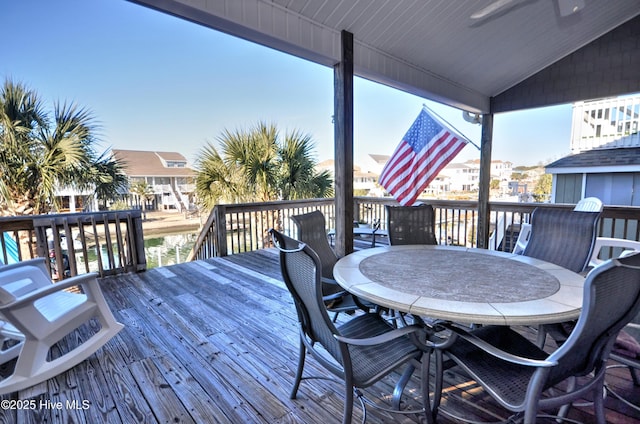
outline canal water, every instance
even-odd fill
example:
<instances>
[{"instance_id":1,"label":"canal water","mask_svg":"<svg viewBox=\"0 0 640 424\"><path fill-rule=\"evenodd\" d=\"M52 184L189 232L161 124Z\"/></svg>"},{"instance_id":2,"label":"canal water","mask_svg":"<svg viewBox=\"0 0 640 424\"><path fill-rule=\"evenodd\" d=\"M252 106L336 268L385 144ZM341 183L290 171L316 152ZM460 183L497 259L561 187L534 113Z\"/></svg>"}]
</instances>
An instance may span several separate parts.
<instances>
[{"instance_id":1,"label":"canal water","mask_svg":"<svg viewBox=\"0 0 640 424\"><path fill-rule=\"evenodd\" d=\"M162 235L145 238L144 243L145 252L147 263L147 269L149 269L161 266L166 266L185 262L197 238L197 233L190 232L188 233Z\"/></svg>"}]
</instances>

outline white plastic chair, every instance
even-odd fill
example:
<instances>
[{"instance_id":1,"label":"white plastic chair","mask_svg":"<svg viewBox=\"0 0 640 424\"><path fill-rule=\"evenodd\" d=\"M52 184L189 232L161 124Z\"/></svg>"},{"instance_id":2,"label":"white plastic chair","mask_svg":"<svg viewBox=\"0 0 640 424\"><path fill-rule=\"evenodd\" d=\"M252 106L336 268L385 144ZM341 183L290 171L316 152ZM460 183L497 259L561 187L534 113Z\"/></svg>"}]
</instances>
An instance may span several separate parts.
<instances>
[{"instance_id":1,"label":"white plastic chair","mask_svg":"<svg viewBox=\"0 0 640 424\"><path fill-rule=\"evenodd\" d=\"M513 253L518 254L522 254L524 251L529 239L531 232L531 224L527 223L520 223L520 229L516 243L514 248Z\"/></svg>"},{"instance_id":2,"label":"white plastic chair","mask_svg":"<svg viewBox=\"0 0 640 424\"><path fill-rule=\"evenodd\" d=\"M0 335L5 339L15 339L16 345L0 353L0 361L6 361L18 357L13 374L0 382L0 395L21 390L46 380L71 368L84 360L117 334L124 326L116 321L106 302L94 273L81 275L53 284L50 278L45 259L36 259L0 267L0 318L6 321L0 329ZM95 317L101 328L74 349L52 360L47 359L50 348L63 338ZM79 287L83 293L70 292L66 290L73 287Z\"/></svg>"}]
</instances>

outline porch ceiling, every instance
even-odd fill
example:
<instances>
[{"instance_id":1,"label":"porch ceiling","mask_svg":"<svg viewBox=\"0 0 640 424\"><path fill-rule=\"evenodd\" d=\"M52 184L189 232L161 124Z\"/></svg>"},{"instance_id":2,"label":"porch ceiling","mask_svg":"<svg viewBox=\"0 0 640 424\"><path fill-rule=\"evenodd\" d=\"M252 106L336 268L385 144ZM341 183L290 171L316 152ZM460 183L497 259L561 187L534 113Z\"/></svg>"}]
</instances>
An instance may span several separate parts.
<instances>
[{"instance_id":1,"label":"porch ceiling","mask_svg":"<svg viewBox=\"0 0 640 424\"><path fill-rule=\"evenodd\" d=\"M340 60L340 31L346 30L354 34L354 68L356 75L424 97L474 112L490 112L490 99L504 93L630 20L640 15L640 3L636 0L584 0L584 8L574 13L564 11L582 0L323 0L131 0L138 3L331 67ZM610 78L621 78L615 75L605 75L596 82L604 88L597 93L622 94L630 85L609 87ZM546 98L543 103L577 100L582 92L585 97L594 92L575 89L570 96ZM500 3L508 3L503 9L479 19L471 17ZM640 45L637 41L617 48L628 49L634 58L631 64L636 64ZM508 103L502 110L541 105L530 102L516 104ZM567 81L575 80L575 73L552 76ZM636 76L631 87L640 87Z\"/></svg>"}]
</instances>

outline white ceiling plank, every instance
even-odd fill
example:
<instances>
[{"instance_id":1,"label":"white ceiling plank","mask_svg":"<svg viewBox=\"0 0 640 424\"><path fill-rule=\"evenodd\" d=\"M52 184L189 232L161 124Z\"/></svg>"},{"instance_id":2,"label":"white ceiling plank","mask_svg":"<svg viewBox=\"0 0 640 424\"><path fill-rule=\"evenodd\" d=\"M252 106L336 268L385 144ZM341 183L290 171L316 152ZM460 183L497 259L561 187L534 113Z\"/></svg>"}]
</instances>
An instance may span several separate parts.
<instances>
[{"instance_id":1,"label":"white ceiling plank","mask_svg":"<svg viewBox=\"0 0 640 424\"><path fill-rule=\"evenodd\" d=\"M422 96L473 111L487 111L488 99L505 91L613 29L640 14L640 0L616 0L615 5L609 0L589 0L581 11L567 18L560 18L555 0L519 0L517 6L482 21L470 19L472 14L491 4L494 0L196 0L131 0L208 26L327 66L333 66L340 59L340 32L345 29L353 33L356 46L354 57L357 75Z\"/></svg>"}]
</instances>

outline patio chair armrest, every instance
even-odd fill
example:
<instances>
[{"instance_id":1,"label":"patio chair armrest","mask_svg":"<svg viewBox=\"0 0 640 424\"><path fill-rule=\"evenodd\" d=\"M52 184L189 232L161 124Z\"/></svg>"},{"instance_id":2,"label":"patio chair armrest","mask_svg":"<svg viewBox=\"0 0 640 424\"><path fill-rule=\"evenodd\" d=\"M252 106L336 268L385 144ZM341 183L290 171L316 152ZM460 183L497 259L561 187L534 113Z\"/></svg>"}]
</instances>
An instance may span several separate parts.
<instances>
[{"instance_id":1,"label":"patio chair armrest","mask_svg":"<svg viewBox=\"0 0 640 424\"><path fill-rule=\"evenodd\" d=\"M71 277L60 282L42 287L16 298L14 301L1 306L0 311L7 308L11 308L14 309L23 305L32 303L39 299L71 287L82 286L87 292L91 289L89 285L93 282L97 285L96 273L89 273Z\"/></svg>"},{"instance_id":2,"label":"patio chair armrest","mask_svg":"<svg viewBox=\"0 0 640 424\"><path fill-rule=\"evenodd\" d=\"M322 277L321 280L323 284L330 284L340 288L341 290L331 294L326 295L322 296L324 301L328 301L341 298L345 296L345 295L349 293L345 290L333 279L325 277Z\"/></svg>"},{"instance_id":3,"label":"patio chair armrest","mask_svg":"<svg viewBox=\"0 0 640 424\"><path fill-rule=\"evenodd\" d=\"M498 348L473 334L465 329L449 323L440 323L446 328L453 332L451 338L459 337L474 345L489 354L499 359L519 365L535 367L552 367L558 365L557 361L542 360L524 357L512 354Z\"/></svg>"},{"instance_id":4,"label":"patio chair armrest","mask_svg":"<svg viewBox=\"0 0 640 424\"><path fill-rule=\"evenodd\" d=\"M363 338L353 338L336 335L333 336L339 341L347 344L361 346L372 346L381 344L398 338L425 330L421 325L410 325L405 327L394 329L391 331L373 337Z\"/></svg>"},{"instance_id":5,"label":"patio chair armrest","mask_svg":"<svg viewBox=\"0 0 640 424\"><path fill-rule=\"evenodd\" d=\"M330 284L338 286L340 286L335 279L330 278L326 277L321 277L322 284L323 283Z\"/></svg>"}]
</instances>

